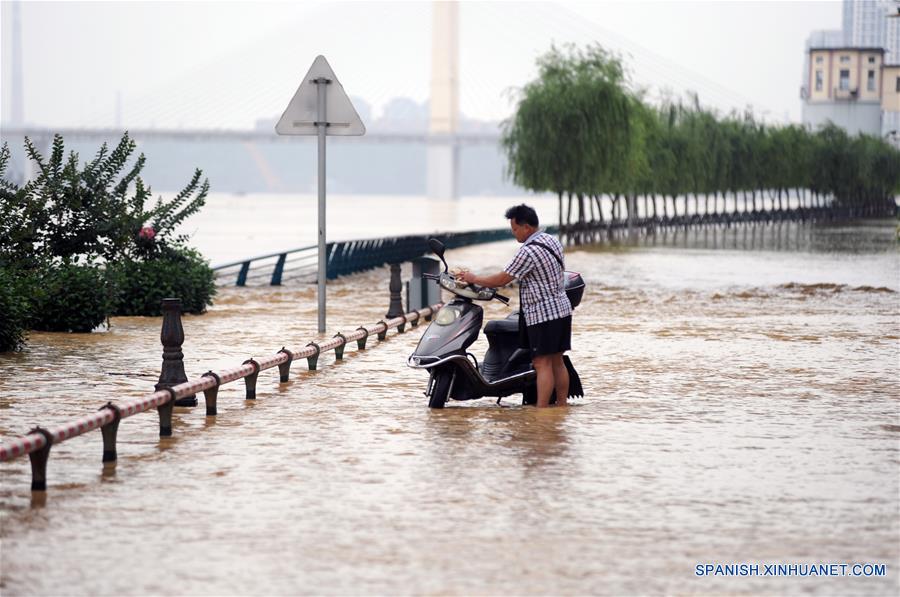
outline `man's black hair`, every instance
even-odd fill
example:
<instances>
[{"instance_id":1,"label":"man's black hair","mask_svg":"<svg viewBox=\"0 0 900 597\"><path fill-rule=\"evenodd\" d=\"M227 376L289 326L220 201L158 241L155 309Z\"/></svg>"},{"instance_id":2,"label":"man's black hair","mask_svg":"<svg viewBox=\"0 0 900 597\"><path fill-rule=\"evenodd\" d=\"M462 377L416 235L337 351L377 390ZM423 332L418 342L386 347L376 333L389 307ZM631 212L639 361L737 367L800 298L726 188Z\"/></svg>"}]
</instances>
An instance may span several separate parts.
<instances>
[{"instance_id":1,"label":"man's black hair","mask_svg":"<svg viewBox=\"0 0 900 597\"><path fill-rule=\"evenodd\" d=\"M539 226L539 220L536 211L531 207L524 204L520 204L507 209L505 216L508 219L513 219L519 225L527 224L536 228Z\"/></svg>"}]
</instances>

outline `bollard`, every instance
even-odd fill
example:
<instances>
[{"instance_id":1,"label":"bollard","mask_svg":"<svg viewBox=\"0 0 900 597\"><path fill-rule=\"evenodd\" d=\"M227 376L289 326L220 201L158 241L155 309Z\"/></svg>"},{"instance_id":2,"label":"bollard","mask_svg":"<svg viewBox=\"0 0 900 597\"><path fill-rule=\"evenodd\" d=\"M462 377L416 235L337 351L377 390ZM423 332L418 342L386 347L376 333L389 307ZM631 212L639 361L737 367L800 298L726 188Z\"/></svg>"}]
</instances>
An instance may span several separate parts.
<instances>
[{"instance_id":1,"label":"bollard","mask_svg":"<svg viewBox=\"0 0 900 597\"><path fill-rule=\"evenodd\" d=\"M364 327L361 326L357 328L357 331L362 330L366 334L362 338L357 340L358 350L366 350L366 345L367 339L369 335L369 331Z\"/></svg>"},{"instance_id":2,"label":"bollard","mask_svg":"<svg viewBox=\"0 0 900 597\"><path fill-rule=\"evenodd\" d=\"M391 263L390 268L391 275L389 284L390 296L390 302L389 309L385 317L390 319L400 316L403 312L401 293L402 289L401 274L401 267L399 263Z\"/></svg>"},{"instance_id":3,"label":"bollard","mask_svg":"<svg viewBox=\"0 0 900 597\"><path fill-rule=\"evenodd\" d=\"M317 343L311 342L305 346L313 346L316 351L312 356L307 357L308 365L309 370L313 371L316 370L318 357L321 351L320 347Z\"/></svg>"},{"instance_id":4,"label":"bollard","mask_svg":"<svg viewBox=\"0 0 900 597\"><path fill-rule=\"evenodd\" d=\"M385 330L378 332L377 336L379 341L385 341L388 328L388 327L385 321L384 320L380 320L376 325L383 325Z\"/></svg>"},{"instance_id":5,"label":"bollard","mask_svg":"<svg viewBox=\"0 0 900 597\"><path fill-rule=\"evenodd\" d=\"M46 491L46 468L53 441L53 437L46 429L39 427L34 427L28 434L38 433L44 437L46 441L45 446L39 450L34 451L29 454L32 471L32 480L31 491Z\"/></svg>"},{"instance_id":6,"label":"bollard","mask_svg":"<svg viewBox=\"0 0 900 597\"><path fill-rule=\"evenodd\" d=\"M346 345L347 339L342 333L339 332L332 337L337 338L341 338L342 342L340 345L335 347L335 356L336 360L343 360L344 346Z\"/></svg>"},{"instance_id":7,"label":"bollard","mask_svg":"<svg viewBox=\"0 0 900 597\"><path fill-rule=\"evenodd\" d=\"M246 391L246 400L256 400L256 384L258 376L260 370L260 366L258 362L251 358L243 362L242 365L250 364L254 367L254 372L244 378Z\"/></svg>"},{"instance_id":8,"label":"bollard","mask_svg":"<svg viewBox=\"0 0 900 597\"><path fill-rule=\"evenodd\" d=\"M156 391L167 389L184 382L188 381L184 368L182 346L184 339L184 334L181 319L181 299L175 298L167 298L162 300L163 320L160 338L163 345L163 359L161 372L158 383L154 386ZM180 398L175 402L175 406L196 406L198 402L195 394Z\"/></svg>"},{"instance_id":9,"label":"bollard","mask_svg":"<svg viewBox=\"0 0 900 597\"><path fill-rule=\"evenodd\" d=\"M157 406L157 410L159 415L160 427L159 437L168 437L172 435L172 414L175 401L175 392L170 388L165 388L165 391L169 393L170 399L164 404Z\"/></svg>"},{"instance_id":10,"label":"bollard","mask_svg":"<svg viewBox=\"0 0 900 597\"><path fill-rule=\"evenodd\" d=\"M214 387L204 390L204 394L206 407L206 416L217 416L217 398L219 387L221 384L221 379L219 375L210 370L202 375L201 377L211 377L216 381L216 385Z\"/></svg>"},{"instance_id":11,"label":"bollard","mask_svg":"<svg viewBox=\"0 0 900 597\"><path fill-rule=\"evenodd\" d=\"M401 313L398 317L402 317L403 321L398 327L398 333L404 333L405 329L405 326L407 322L407 317L405 313Z\"/></svg>"},{"instance_id":12,"label":"bollard","mask_svg":"<svg viewBox=\"0 0 900 597\"><path fill-rule=\"evenodd\" d=\"M117 462L117 450L116 446L117 440L117 433L121 417L121 410L114 404L109 402L98 410L110 409L114 414L114 420L101 427L101 431L103 442L103 448L102 463Z\"/></svg>"},{"instance_id":13,"label":"bollard","mask_svg":"<svg viewBox=\"0 0 900 597\"><path fill-rule=\"evenodd\" d=\"M284 347L277 352L281 353L285 353L288 357L286 362L279 365L280 383L284 383L289 381L290 368L292 363L293 357L293 353Z\"/></svg>"}]
</instances>

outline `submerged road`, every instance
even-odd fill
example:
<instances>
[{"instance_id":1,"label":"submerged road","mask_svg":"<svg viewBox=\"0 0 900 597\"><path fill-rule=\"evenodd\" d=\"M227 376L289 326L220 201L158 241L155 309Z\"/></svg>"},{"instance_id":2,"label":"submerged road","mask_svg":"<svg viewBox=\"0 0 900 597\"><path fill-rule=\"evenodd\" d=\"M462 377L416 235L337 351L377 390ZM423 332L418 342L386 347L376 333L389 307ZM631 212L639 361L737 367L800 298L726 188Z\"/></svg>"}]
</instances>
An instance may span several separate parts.
<instances>
[{"instance_id":1,"label":"submerged road","mask_svg":"<svg viewBox=\"0 0 900 597\"><path fill-rule=\"evenodd\" d=\"M489 399L428 411L422 394L427 377L404 366L423 326L358 352L349 345L342 363L323 355L316 373L295 362L290 383L278 386L276 372L260 376L257 401L244 401L240 383L221 388L217 418L206 418L201 407L175 409L173 438L159 439L155 412L125 420L119 430L119 465L103 473L99 432L54 447L50 456L47 500L31 502L27 458L0 465L1 590L4 595L99 594L547 594L746 593L885 594L898 592L900 412L896 390L900 337L899 258L889 224L869 229L821 229L799 251L710 249L672 246L575 250L567 255L568 268L582 272L589 288L575 316L572 356L588 395L567 409L501 408ZM0 356L0 439L89 412L110 399L140 395L153 385L160 361L159 318L116 318L110 331L88 335L32 334L26 353ZM224 289L208 315L185 317L185 363L189 377L316 338L315 286ZM696 577L697 563L887 563L887 578L752 578ZM336 331L379 320L387 309L387 269L337 280L329 285L329 326ZM489 270L503 266L516 245L510 241L447 252L450 263ZM504 317L508 308L491 303L487 317ZM482 356L487 344L482 337L471 351Z\"/></svg>"}]
</instances>

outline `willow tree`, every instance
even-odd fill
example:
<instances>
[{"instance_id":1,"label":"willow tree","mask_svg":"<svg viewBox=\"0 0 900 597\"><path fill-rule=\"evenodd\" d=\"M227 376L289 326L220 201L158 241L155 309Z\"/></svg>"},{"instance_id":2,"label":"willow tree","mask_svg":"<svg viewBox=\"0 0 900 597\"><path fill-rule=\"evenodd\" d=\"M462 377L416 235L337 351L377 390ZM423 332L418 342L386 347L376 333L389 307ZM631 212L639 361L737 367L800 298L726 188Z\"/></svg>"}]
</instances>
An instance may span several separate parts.
<instances>
[{"instance_id":1,"label":"willow tree","mask_svg":"<svg viewBox=\"0 0 900 597\"><path fill-rule=\"evenodd\" d=\"M900 186L900 153L878 137L850 136L832 124L814 132L798 126L774 127L757 120L751 111L735 112L724 118L701 106L696 94L658 106L650 105L630 86L621 59L594 45L584 49L568 46L562 49L553 48L538 60L538 76L521 90L516 114L504 124L503 143L508 159L509 175L516 184L533 191L557 194L560 224L570 221L574 197L578 199L578 223L583 224L587 216L585 196L591 212L596 204L602 221L601 197L606 193L612 197L614 219L622 196L635 199L640 195L653 197L653 217L657 217L656 195L663 195L663 217L669 220L668 199L676 216L679 196L684 198L684 214L689 212L692 197L694 214L701 214L700 195L706 196L703 213L710 214L709 199L714 198L714 213L718 214L718 195L735 197L735 211L754 212L754 220L769 211L756 201L767 194L780 211L793 188L801 200L800 189L812 190L817 201L829 196L834 206L857 214L883 213L893 207L893 196ZM569 198L569 218L563 218L563 195Z\"/></svg>"},{"instance_id":2,"label":"willow tree","mask_svg":"<svg viewBox=\"0 0 900 597\"><path fill-rule=\"evenodd\" d=\"M563 223L563 194L581 195L582 218L584 213L583 196L602 191L605 184L625 168L631 141L629 121L629 100L621 61L596 45L582 50L570 45L563 49L553 48L538 60L538 77L523 87L514 116L504 124L502 143L508 157L508 172L514 183L532 191L557 193L559 207L559 223Z\"/></svg>"}]
</instances>

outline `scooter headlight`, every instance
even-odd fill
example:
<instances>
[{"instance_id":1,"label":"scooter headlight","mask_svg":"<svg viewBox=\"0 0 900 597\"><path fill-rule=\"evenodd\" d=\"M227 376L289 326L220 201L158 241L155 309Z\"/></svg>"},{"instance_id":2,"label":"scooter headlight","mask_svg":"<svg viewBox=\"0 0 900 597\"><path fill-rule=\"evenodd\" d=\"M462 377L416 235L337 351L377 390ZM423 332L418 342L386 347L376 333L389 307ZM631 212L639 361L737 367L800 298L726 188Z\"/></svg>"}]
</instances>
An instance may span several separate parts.
<instances>
[{"instance_id":1,"label":"scooter headlight","mask_svg":"<svg viewBox=\"0 0 900 597\"><path fill-rule=\"evenodd\" d=\"M440 310L435 318L435 323L439 325L448 325L452 323L456 320L459 315L459 311L457 309L449 308L445 307Z\"/></svg>"}]
</instances>

